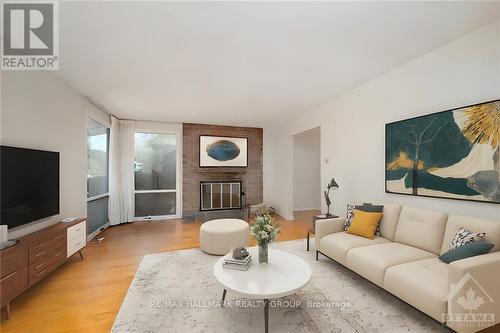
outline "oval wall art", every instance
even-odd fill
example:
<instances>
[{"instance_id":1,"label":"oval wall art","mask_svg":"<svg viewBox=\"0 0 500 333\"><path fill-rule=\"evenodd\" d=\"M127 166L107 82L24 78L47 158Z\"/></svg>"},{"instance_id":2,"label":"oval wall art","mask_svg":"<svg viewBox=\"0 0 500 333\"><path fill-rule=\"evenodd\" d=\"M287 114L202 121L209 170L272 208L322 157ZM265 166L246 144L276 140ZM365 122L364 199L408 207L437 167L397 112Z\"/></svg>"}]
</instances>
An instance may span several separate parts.
<instances>
[{"instance_id":1,"label":"oval wall art","mask_svg":"<svg viewBox=\"0 0 500 333\"><path fill-rule=\"evenodd\" d=\"M247 143L248 139L243 137L230 137L216 136L200 135L200 144L199 149L200 155L200 167L247 167L247 160L248 150Z\"/></svg>"},{"instance_id":2,"label":"oval wall art","mask_svg":"<svg viewBox=\"0 0 500 333\"><path fill-rule=\"evenodd\" d=\"M240 153L240 149L235 143L228 140L220 140L208 145L206 149L207 154L214 159L218 161L229 161L235 159Z\"/></svg>"}]
</instances>

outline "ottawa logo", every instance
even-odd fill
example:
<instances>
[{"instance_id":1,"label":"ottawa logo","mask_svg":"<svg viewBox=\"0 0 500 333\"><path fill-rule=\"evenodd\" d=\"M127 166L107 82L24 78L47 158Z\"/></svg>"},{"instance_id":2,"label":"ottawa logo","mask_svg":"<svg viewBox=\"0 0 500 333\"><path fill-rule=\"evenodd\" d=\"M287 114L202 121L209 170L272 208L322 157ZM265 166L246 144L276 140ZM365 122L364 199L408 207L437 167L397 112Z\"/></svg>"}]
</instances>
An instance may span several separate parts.
<instances>
[{"instance_id":1,"label":"ottawa logo","mask_svg":"<svg viewBox=\"0 0 500 333\"><path fill-rule=\"evenodd\" d=\"M449 294L446 296L448 305L448 313L443 315L443 320L450 327L478 327L485 328L491 326L495 323L495 315L492 310L495 306L494 301L471 274L467 272L457 284L451 284Z\"/></svg>"}]
</instances>

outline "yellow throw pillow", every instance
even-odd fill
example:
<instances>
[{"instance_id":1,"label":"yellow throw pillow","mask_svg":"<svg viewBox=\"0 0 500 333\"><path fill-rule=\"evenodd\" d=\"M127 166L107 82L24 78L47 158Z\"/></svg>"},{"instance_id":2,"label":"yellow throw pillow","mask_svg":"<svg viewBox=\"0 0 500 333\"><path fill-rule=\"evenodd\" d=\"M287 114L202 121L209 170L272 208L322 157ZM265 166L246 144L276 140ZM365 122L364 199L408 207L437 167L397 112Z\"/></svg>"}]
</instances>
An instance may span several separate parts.
<instances>
[{"instance_id":1,"label":"yellow throw pillow","mask_svg":"<svg viewBox=\"0 0 500 333\"><path fill-rule=\"evenodd\" d=\"M351 224L347 230L347 233L352 234L371 239L373 239L375 236L376 229L382 217L382 212L366 212L356 209L354 211L354 216Z\"/></svg>"}]
</instances>

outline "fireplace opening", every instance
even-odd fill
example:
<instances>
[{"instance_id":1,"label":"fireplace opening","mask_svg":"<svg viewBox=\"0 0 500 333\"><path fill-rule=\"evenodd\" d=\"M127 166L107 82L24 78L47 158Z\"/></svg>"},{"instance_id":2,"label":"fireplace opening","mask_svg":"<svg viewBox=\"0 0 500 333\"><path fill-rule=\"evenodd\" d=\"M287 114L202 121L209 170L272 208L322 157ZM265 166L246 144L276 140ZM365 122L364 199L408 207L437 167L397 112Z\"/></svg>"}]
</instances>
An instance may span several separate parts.
<instances>
[{"instance_id":1,"label":"fireplace opening","mask_svg":"<svg viewBox=\"0 0 500 333\"><path fill-rule=\"evenodd\" d=\"M229 180L225 181L204 181L200 182L200 211L226 210L235 209L241 209L242 205L242 182L238 180Z\"/></svg>"}]
</instances>

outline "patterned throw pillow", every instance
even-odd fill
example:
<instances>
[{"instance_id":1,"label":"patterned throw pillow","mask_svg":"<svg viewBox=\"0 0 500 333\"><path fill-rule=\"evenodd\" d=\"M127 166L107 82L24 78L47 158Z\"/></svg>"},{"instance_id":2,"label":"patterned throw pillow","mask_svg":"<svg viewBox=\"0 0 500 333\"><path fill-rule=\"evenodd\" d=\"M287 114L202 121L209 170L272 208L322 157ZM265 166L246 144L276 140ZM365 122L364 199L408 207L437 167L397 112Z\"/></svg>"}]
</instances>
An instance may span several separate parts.
<instances>
[{"instance_id":1,"label":"patterned throw pillow","mask_svg":"<svg viewBox=\"0 0 500 333\"><path fill-rule=\"evenodd\" d=\"M346 218L343 227L344 231L346 231L349 227L351 224L354 213L355 205L347 204L346 213Z\"/></svg>"},{"instance_id":2,"label":"patterned throw pillow","mask_svg":"<svg viewBox=\"0 0 500 333\"><path fill-rule=\"evenodd\" d=\"M464 245L477 241L483 241L486 233L476 233L469 231L466 229L462 227L461 226L452 240L449 249L452 250Z\"/></svg>"}]
</instances>

